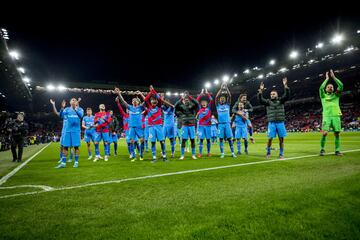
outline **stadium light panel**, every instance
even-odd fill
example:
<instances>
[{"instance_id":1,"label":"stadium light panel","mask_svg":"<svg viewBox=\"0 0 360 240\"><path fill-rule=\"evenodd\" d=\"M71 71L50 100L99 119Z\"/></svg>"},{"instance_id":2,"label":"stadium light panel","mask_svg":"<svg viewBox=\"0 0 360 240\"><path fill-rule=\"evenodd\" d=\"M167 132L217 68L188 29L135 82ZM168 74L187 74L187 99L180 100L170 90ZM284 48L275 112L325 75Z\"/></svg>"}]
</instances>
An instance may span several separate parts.
<instances>
[{"instance_id":1,"label":"stadium light panel","mask_svg":"<svg viewBox=\"0 0 360 240\"><path fill-rule=\"evenodd\" d=\"M324 44L325 43L320 42L315 46L318 50L319 49L323 48Z\"/></svg>"},{"instance_id":2,"label":"stadium light panel","mask_svg":"<svg viewBox=\"0 0 360 240\"><path fill-rule=\"evenodd\" d=\"M51 91L55 90L55 86L51 84L50 84L46 86L46 89L50 91Z\"/></svg>"},{"instance_id":3,"label":"stadium light panel","mask_svg":"<svg viewBox=\"0 0 360 240\"><path fill-rule=\"evenodd\" d=\"M18 60L19 60L20 56L20 55L17 51L13 50L14 51L10 51L9 54L13 59Z\"/></svg>"},{"instance_id":4,"label":"stadium light panel","mask_svg":"<svg viewBox=\"0 0 360 240\"><path fill-rule=\"evenodd\" d=\"M265 75L262 74L258 75L257 79L258 78L259 79L263 79L265 77L263 76Z\"/></svg>"},{"instance_id":5,"label":"stadium light panel","mask_svg":"<svg viewBox=\"0 0 360 240\"><path fill-rule=\"evenodd\" d=\"M215 85L218 85L220 83L219 79L215 79L214 82Z\"/></svg>"},{"instance_id":6,"label":"stadium light panel","mask_svg":"<svg viewBox=\"0 0 360 240\"><path fill-rule=\"evenodd\" d=\"M211 83L210 82L206 82L204 86L206 87L204 88L208 88L207 89L211 87Z\"/></svg>"},{"instance_id":7,"label":"stadium light panel","mask_svg":"<svg viewBox=\"0 0 360 240\"><path fill-rule=\"evenodd\" d=\"M63 91L67 88L65 86L61 85L60 85L56 88L60 91Z\"/></svg>"},{"instance_id":8,"label":"stadium light panel","mask_svg":"<svg viewBox=\"0 0 360 240\"><path fill-rule=\"evenodd\" d=\"M23 74L25 74L25 69L23 67L19 67L18 70L20 72Z\"/></svg>"},{"instance_id":9,"label":"stadium light panel","mask_svg":"<svg viewBox=\"0 0 360 240\"><path fill-rule=\"evenodd\" d=\"M29 81L31 80L27 77L22 78L23 81L27 83L31 82Z\"/></svg>"},{"instance_id":10,"label":"stadium light panel","mask_svg":"<svg viewBox=\"0 0 360 240\"><path fill-rule=\"evenodd\" d=\"M171 96L171 92L169 91L167 91L166 94L166 96Z\"/></svg>"},{"instance_id":11,"label":"stadium light panel","mask_svg":"<svg viewBox=\"0 0 360 240\"><path fill-rule=\"evenodd\" d=\"M247 69L242 73L247 74L251 73L250 72L250 71L251 70Z\"/></svg>"},{"instance_id":12,"label":"stadium light panel","mask_svg":"<svg viewBox=\"0 0 360 240\"><path fill-rule=\"evenodd\" d=\"M275 59L271 59L269 62L269 65L275 65L276 62Z\"/></svg>"},{"instance_id":13,"label":"stadium light panel","mask_svg":"<svg viewBox=\"0 0 360 240\"><path fill-rule=\"evenodd\" d=\"M297 58L299 54L298 51L294 50L290 52L292 53L289 54L289 56L291 59L296 59Z\"/></svg>"},{"instance_id":14,"label":"stadium light panel","mask_svg":"<svg viewBox=\"0 0 360 240\"><path fill-rule=\"evenodd\" d=\"M222 79L223 82L228 82L229 80L229 76L228 75L224 75Z\"/></svg>"},{"instance_id":15,"label":"stadium light panel","mask_svg":"<svg viewBox=\"0 0 360 240\"><path fill-rule=\"evenodd\" d=\"M344 39L343 35L339 34L338 34L334 35L334 36L331 40L332 43L335 44L340 44Z\"/></svg>"}]
</instances>

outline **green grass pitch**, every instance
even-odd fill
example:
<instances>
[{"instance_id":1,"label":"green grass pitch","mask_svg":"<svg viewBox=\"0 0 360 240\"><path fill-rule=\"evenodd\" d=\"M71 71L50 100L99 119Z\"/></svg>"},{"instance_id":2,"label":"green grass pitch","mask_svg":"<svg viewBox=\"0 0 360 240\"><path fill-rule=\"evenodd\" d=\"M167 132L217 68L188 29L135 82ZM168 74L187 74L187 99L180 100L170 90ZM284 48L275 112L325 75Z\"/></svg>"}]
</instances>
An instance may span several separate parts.
<instances>
[{"instance_id":1,"label":"green grass pitch","mask_svg":"<svg viewBox=\"0 0 360 240\"><path fill-rule=\"evenodd\" d=\"M94 163L87 159L86 145L82 144L79 168L75 169L69 163L65 169L55 169L59 156L59 145L55 143L51 144L0 187L0 239L360 239L360 133L341 133L343 156L338 158L332 154L322 157L318 156L320 133L289 133L285 141L285 157L291 159L283 161L265 161L265 148L266 136L262 134L255 134L256 144L249 144L249 155L242 155L235 159L228 154L224 159L219 159L219 145L212 145L213 157L192 160L187 152L184 162L179 160L179 145L176 146L176 157L166 164L160 160L155 164L150 163L151 154L146 152L145 161L130 162L126 147L123 140L119 141L118 155L110 157L108 162L101 161ZM329 135L326 147L327 153L334 152L334 137ZM46 191L33 185L48 186L51 191ZM278 159L278 151L274 150L271 159ZM208 169L205 171L190 171L198 169ZM274 141L274 147L278 148L278 142ZM4 176L6 172L2 170L0 175ZM157 177L138 178L153 175ZM21 185L32 185L24 187L15 187ZM226 168L220 166L236 165Z\"/></svg>"}]
</instances>

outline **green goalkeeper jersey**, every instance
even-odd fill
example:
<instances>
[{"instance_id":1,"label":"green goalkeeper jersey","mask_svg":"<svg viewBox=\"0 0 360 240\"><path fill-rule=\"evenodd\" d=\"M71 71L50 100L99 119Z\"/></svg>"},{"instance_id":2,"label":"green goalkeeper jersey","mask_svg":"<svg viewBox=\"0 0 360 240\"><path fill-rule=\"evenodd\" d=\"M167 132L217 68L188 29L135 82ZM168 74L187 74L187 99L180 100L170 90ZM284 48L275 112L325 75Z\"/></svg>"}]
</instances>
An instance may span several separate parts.
<instances>
[{"instance_id":1,"label":"green goalkeeper jersey","mask_svg":"<svg viewBox=\"0 0 360 240\"><path fill-rule=\"evenodd\" d=\"M340 116L342 115L339 102L341 94L343 90L343 84L339 79L335 78L334 79L337 85L337 88L335 92L331 93L326 93L325 90L326 85L328 81L328 79L324 81L321 85L319 90L320 94L321 104L322 102L323 113L322 111L323 117L333 117Z\"/></svg>"}]
</instances>

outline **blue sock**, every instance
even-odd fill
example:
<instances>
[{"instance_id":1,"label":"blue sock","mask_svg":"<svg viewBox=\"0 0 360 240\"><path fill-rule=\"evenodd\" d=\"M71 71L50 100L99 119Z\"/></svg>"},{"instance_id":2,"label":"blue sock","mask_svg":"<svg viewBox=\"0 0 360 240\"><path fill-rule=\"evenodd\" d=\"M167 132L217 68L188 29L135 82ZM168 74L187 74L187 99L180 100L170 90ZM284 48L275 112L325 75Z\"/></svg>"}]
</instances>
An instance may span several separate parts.
<instances>
[{"instance_id":1,"label":"blue sock","mask_svg":"<svg viewBox=\"0 0 360 240\"><path fill-rule=\"evenodd\" d=\"M192 155L195 155L196 154L195 149L195 147L192 147Z\"/></svg>"},{"instance_id":2,"label":"blue sock","mask_svg":"<svg viewBox=\"0 0 360 240\"><path fill-rule=\"evenodd\" d=\"M241 143L240 139L237 139L237 150L240 154L241 150Z\"/></svg>"},{"instance_id":3,"label":"blue sock","mask_svg":"<svg viewBox=\"0 0 360 240\"><path fill-rule=\"evenodd\" d=\"M267 147L267 154L270 155L271 153L271 147Z\"/></svg>"},{"instance_id":4,"label":"blue sock","mask_svg":"<svg viewBox=\"0 0 360 240\"><path fill-rule=\"evenodd\" d=\"M228 140L231 152L232 153L234 153L233 141L230 139Z\"/></svg>"},{"instance_id":5,"label":"blue sock","mask_svg":"<svg viewBox=\"0 0 360 240\"><path fill-rule=\"evenodd\" d=\"M253 134L253 128L252 127L250 128L250 127L247 129L250 131L248 131L251 138Z\"/></svg>"},{"instance_id":6,"label":"blue sock","mask_svg":"<svg viewBox=\"0 0 360 240\"><path fill-rule=\"evenodd\" d=\"M79 159L79 155L76 155L75 153L75 163L77 163Z\"/></svg>"},{"instance_id":7,"label":"blue sock","mask_svg":"<svg viewBox=\"0 0 360 240\"><path fill-rule=\"evenodd\" d=\"M284 149L280 147L280 155L282 156L283 155L283 151Z\"/></svg>"},{"instance_id":8,"label":"blue sock","mask_svg":"<svg viewBox=\"0 0 360 240\"><path fill-rule=\"evenodd\" d=\"M223 155L224 151L224 142L220 140L220 151Z\"/></svg>"},{"instance_id":9,"label":"blue sock","mask_svg":"<svg viewBox=\"0 0 360 240\"><path fill-rule=\"evenodd\" d=\"M185 151L185 147L181 147L181 155L184 156Z\"/></svg>"},{"instance_id":10,"label":"blue sock","mask_svg":"<svg viewBox=\"0 0 360 240\"><path fill-rule=\"evenodd\" d=\"M73 158L73 152L71 148L70 151L70 155L69 159L72 160Z\"/></svg>"},{"instance_id":11,"label":"blue sock","mask_svg":"<svg viewBox=\"0 0 360 240\"><path fill-rule=\"evenodd\" d=\"M175 147L176 141L177 140L173 139L171 141L171 152L173 155L175 151Z\"/></svg>"},{"instance_id":12,"label":"blue sock","mask_svg":"<svg viewBox=\"0 0 360 240\"><path fill-rule=\"evenodd\" d=\"M100 155L99 150L99 144L95 144L95 155L98 156Z\"/></svg>"},{"instance_id":13,"label":"blue sock","mask_svg":"<svg viewBox=\"0 0 360 240\"><path fill-rule=\"evenodd\" d=\"M140 156L143 157L144 148L145 146L144 147L144 142L140 143Z\"/></svg>"},{"instance_id":14,"label":"blue sock","mask_svg":"<svg viewBox=\"0 0 360 240\"><path fill-rule=\"evenodd\" d=\"M165 142L161 142L163 143L160 143L163 156L164 155L166 155L166 147Z\"/></svg>"},{"instance_id":15,"label":"blue sock","mask_svg":"<svg viewBox=\"0 0 360 240\"><path fill-rule=\"evenodd\" d=\"M106 156L109 156L110 151L110 147L109 143L105 145L104 150Z\"/></svg>"},{"instance_id":16,"label":"blue sock","mask_svg":"<svg viewBox=\"0 0 360 240\"><path fill-rule=\"evenodd\" d=\"M130 143L127 143L127 147L129 154L132 154L132 147Z\"/></svg>"},{"instance_id":17,"label":"blue sock","mask_svg":"<svg viewBox=\"0 0 360 240\"><path fill-rule=\"evenodd\" d=\"M62 151L60 151L60 159L62 159L63 155Z\"/></svg>"},{"instance_id":18,"label":"blue sock","mask_svg":"<svg viewBox=\"0 0 360 240\"><path fill-rule=\"evenodd\" d=\"M246 139L244 139L244 143L245 151L247 151L248 147L248 140Z\"/></svg>"},{"instance_id":19,"label":"blue sock","mask_svg":"<svg viewBox=\"0 0 360 240\"><path fill-rule=\"evenodd\" d=\"M145 148L147 152L148 150L148 140L145 140Z\"/></svg>"},{"instance_id":20,"label":"blue sock","mask_svg":"<svg viewBox=\"0 0 360 240\"><path fill-rule=\"evenodd\" d=\"M93 155L92 154L91 150L88 150L88 155L89 157Z\"/></svg>"},{"instance_id":21,"label":"blue sock","mask_svg":"<svg viewBox=\"0 0 360 240\"><path fill-rule=\"evenodd\" d=\"M203 146L203 139L200 139L199 148L199 154L202 154Z\"/></svg>"},{"instance_id":22,"label":"blue sock","mask_svg":"<svg viewBox=\"0 0 360 240\"><path fill-rule=\"evenodd\" d=\"M114 154L117 154L117 145L118 147L117 143L114 143Z\"/></svg>"},{"instance_id":23,"label":"blue sock","mask_svg":"<svg viewBox=\"0 0 360 240\"><path fill-rule=\"evenodd\" d=\"M66 162L67 156L63 155L62 159L62 163L65 164L66 164Z\"/></svg>"},{"instance_id":24,"label":"blue sock","mask_svg":"<svg viewBox=\"0 0 360 240\"><path fill-rule=\"evenodd\" d=\"M151 148L153 158L155 155L156 157L156 142L151 142Z\"/></svg>"},{"instance_id":25,"label":"blue sock","mask_svg":"<svg viewBox=\"0 0 360 240\"><path fill-rule=\"evenodd\" d=\"M211 144L210 139L207 139L207 150L208 154L210 154L211 146Z\"/></svg>"},{"instance_id":26,"label":"blue sock","mask_svg":"<svg viewBox=\"0 0 360 240\"><path fill-rule=\"evenodd\" d=\"M131 153L133 157L137 156L135 154L136 145L136 143L135 141L132 145L131 143Z\"/></svg>"}]
</instances>

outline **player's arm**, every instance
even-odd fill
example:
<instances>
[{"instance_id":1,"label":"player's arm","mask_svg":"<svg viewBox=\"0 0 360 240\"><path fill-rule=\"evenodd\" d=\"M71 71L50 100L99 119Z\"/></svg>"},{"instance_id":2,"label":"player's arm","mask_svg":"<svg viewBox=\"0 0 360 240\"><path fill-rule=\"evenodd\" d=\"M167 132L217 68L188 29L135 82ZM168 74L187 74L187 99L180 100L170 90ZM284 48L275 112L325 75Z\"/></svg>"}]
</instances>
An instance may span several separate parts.
<instances>
[{"instance_id":1,"label":"player's arm","mask_svg":"<svg viewBox=\"0 0 360 240\"><path fill-rule=\"evenodd\" d=\"M238 111L237 115L239 115L243 120L247 120L248 119L246 115L243 111Z\"/></svg>"},{"instance_id":2,"label":"player's arm","mask_svg":"<svg viewBox=\"0 0 360 240\"><path fill-rule=\"evenodd\" d=\"M85 124L84 118L82 121L82 128L87 129L88 129Z\"/></svg>"},{"instance_id":3,"label":"player's arm","mask_svg":"<svg viewBox=\"0 0 360 240\"><path fill-rule=\"evenodd\" d=\"M261 82L258 92L258 99L259 103L263 105L267 105L269 104L268 100L263 97L263 92L265 88L265 87L263 82Z\"/></svg>"},{"instance_id":4,"label":"player's arm","mask_svg":"<svg viewBox=\"0 0 360 240\"><path fill-rule=\"evenodd\" d=\"M229 89L227 85L225 84L224 83L225 89L227 93L228 99L227 97L227 102L230 106L231 102L231 94Z\"/></svg>"},{"instance_id":5,"label":"player's arm","mask_svg":"<svg viewBox=\"0 0 360 240\"><path fill-rule=\"evenodd\" d=\"M253 106L252 105L248 100L245 105L245 109L249 112L253 112Z\"/></svg>"},{"instance_id":6,"label":"player's arm","mask_svg":"<svg viewBox=\"0 0 360 240\"><path fill-rule=\"evenodd\" d=\"M284 92L283 96L280 99L281 102L284 103L290 98L290 90L287 84L287 81L288 83L286 76L284 79L283 77Z\"/></svg>"},{"instance_id":7,"label":"player's arm","mask_svg":"<svg viewBox=\"0 0 360 240\"><path fill-rule=\"evenodd\" d=\"M239 100L237 100L232 108L232 112L233 114L237 114L239 102Z\"/></svg>"},{"instance_id":8,"label":"player's arm","mask_svg":"<svg viewBox=\"0 0 360 240\"><path fill-rule=\"evenodd\" d=\"M50 98L50 102L52 106L53 112L55 115L60 116L60 115L56 108L55 101L51 99Z\"/></svg>"},{"instance_id":9,"label":"player's arm","mask_svg":"<svg viewBox=\"0 0 360 240\"><path fill-rule=\"evenodd\" d=\"M77 114L80 119L84 116L84 111L81 107L77 106L75 109L76 114Z\"/></svg>"},{"instance_id":10,"label":"player's arm","mask_svg":"<svg viewBox=\"0 0 360 240\"><path fill-rule=\"evenodd\" d=\"M328 84L329 76L327 71L325 75L326 76L325 79L320 86L319 91L320 98L324 98L325 96L325 89L327 82Z\"/></svg>"},{"instance_id":11,"label":"player's arm","mask_svg":"<svg viewBox=\"0 0 360 240\"><path fill-rule=\"evenodd\" d=\"M221 87L217 93L215 97L215 104L218 105L220 96L221 95L222 87Z\"/></svg>"},{"instance_id":12,"label":"player's arm","mask_svg":"<svg viewBox=\"0 0 360 240\"><path fill-rule=\"evenodd\" d=\"M333 71L334 70L330 70L330 75L337 85L337 88L336 93L338 96L341 95L341 94L343 90L343 84L335 75Z\"/></svg>"},{"instance_id":13,"label":"player's arm","mask_svg":"<svg viewBox=\"0 0 360 240\"><path fill-rule=\"evenodd\" d=\"M122 116L126 116L124 115L126 114L121 105L119 101L119 97L115 97L117 98L115 100L120 113Z\"/></svg>"},{"instance_id":14,"label":"player's arm","mask_svg":"<svg viewBox=\"0 0 360 240\"><path fill-rule=\"evenodd\" d=\"M115 90L115 94L116 92L118 94L120 101L126 108L128 108L128 104L124 99L119 88L115 88L114 92Z\"/></svg>"},{"instance_id":15,"label":"player's arm","mask_svg":"<svg viewBox=\"0 0 360 240\"><path fill-rule=\"evenodd\" d=\"M184 115L183 114L181 110L180 109L180 105L182 101L182 98L180 98L175 104L174 106L175 110L175 115L180 118Z\"/></svg>"}]
</instances>

